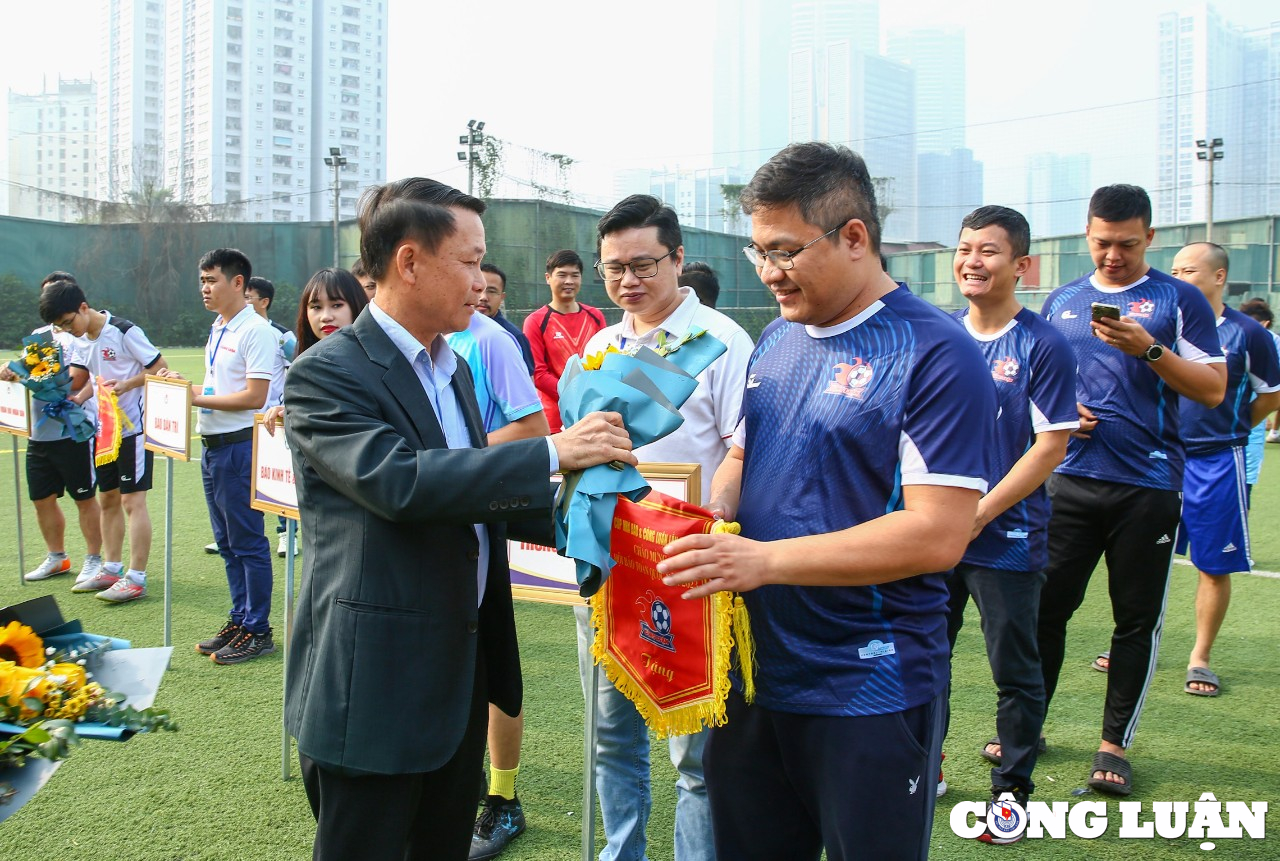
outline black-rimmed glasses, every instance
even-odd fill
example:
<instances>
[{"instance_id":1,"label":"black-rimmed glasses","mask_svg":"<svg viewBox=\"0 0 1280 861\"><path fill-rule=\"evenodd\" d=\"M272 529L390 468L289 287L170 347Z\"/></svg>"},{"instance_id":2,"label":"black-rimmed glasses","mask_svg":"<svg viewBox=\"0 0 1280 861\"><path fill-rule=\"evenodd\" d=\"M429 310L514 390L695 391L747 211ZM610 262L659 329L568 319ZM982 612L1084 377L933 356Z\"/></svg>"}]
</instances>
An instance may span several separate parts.
<instances>
[{"instance_id":1,"label":"black-rimmed glasses","mask_svg":"<svg viewBox=\"0 0 1280 861\"><path fill-rule=\"evenodd\" d=\"M673 250L658 258L639 258L626 263L606 262L596 261L595 267L604 280L610 282L621 280L629 267L637 278L645 279L654 277L657 273L659 264L662 260L672 256L677 249Z\"/></svg>"},{"instance_id":2,"label":"black-rimmed glasses","mask_svg":"<svg viewBox=\"0 0 1280 861\"><path fill-rule=\"evenodd\" d=\"M759 269L764 267L766 260L778 270L786 271L792 269L794 265L794 258L806 249L837 232L849 222L846 221L806 244L794 252L775 250L764 252L757 250L754 245L745 246L742 251L752 265Z\"/></svg>"}]
</instances>

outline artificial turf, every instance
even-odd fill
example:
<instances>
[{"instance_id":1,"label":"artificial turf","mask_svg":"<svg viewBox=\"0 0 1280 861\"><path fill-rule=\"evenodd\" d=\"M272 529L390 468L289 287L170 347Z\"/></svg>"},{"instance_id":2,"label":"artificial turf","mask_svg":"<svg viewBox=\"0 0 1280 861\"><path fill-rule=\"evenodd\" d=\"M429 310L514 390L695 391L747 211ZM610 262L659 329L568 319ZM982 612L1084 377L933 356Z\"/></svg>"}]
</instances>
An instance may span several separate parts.
<instances>
[{"instance_id":1,"label":"artificial turf","mask_svg":"<svg viewBox=\"0 0 1280 861\"><path fill-rule=\"evenodd\" d=\"M211 539L197 462L174 464L173 660L156 701L179 721L179 732L137 737L126 743L90 741L79 747L36 799L0 825L0 860L162 861L235 858L308 859L314 826L294 761L289 782L281 779L281 653L237 666L219 667L194 651L193 644L219 629L229 606L221 560L202 551ZM1280 773L1273 754L1280 734L1280 667L1274 620L1280 616L1280 579L1236 576L1232 606L1213 656L1225 689L1217 699L1186 696L1181 689L1193 633L1194 570L1174 566L1159 665L1132 753L1136 799L1149 819L1151 801L1195 801L1209 791L1220 801L1280 801ZM526 731L518 786L529 828L501 857L515 861L580 858L583 697L578 683L573 615L567 607L522 603L516 605L525 677ZM995 696L973 607L956 649L946 777L951 792L937 803L931 857L963 860L1022 850L1046 859L1123 859L1140 852L1146 861L1207 855L1196 838L1120 840L1117 803L1110 801L1108 832L1098 839L1026 840L1010 851L954 837L947 822L955 802L986 800L990 767L976 753L993 731ZM1098 575L1069 629L1068 656L1046 726L1049 748L1036 769L1038 801L1106 800L1092 794L1079 797L1098 738L1105 678L1088 664L1109 642L1110 622L1103 577ZM161 645L166 467L159 457L149 505L155 527L147 599L116 607L70 591L70 576L24 586L19 580L11 457L7 439L0 439L0 510L9 526L0 531L0 607L43 594L55 594L67 618L82 618L87 630L129 638L136 647ZM1280 572L1280 447L1268 446L1269 462L1254 496L1254 555L1258 569ZM648 830L650 858L671 859L675 775L660 741L653 754L654 811ZM1280 858L1280 823L1272 815L1267 839L1219 839L1213 851L1226 858ZM35 567L44 552L32 510L23 498L26 567ZM193 375L200 369L198 351L167 351L171 365ZM428 722L420 715L398 713L396 690L388 689L385 720ZM279 558L273 624L281 631L284 560ZM68 505L68 548L77 567L83 548ZM388 654L391 663L448 660L448 656Z\"/></svg>"}]
</instances>

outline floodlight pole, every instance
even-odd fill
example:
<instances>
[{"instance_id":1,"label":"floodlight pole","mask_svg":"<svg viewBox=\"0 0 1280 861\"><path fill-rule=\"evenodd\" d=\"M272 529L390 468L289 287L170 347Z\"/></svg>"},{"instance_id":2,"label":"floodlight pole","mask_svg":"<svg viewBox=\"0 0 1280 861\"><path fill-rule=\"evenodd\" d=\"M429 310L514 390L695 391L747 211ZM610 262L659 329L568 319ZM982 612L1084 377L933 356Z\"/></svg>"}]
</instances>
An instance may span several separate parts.
<instances>
[{"instance_id":1,"label":"floodlight pole","mask_svg":"<svg viewBox=\"0 0 1280 861\"><path fill-rule=\"evenodd\" d=\"M325 164L332 167L334 172L333 187L333 267L336 269L340 268L339 230L340 218L340 179L339 174L342 167L349 161L341 155L341 149L337 147L329 147L330 156L324 158Z\"/></svg>"},{"instance_id":2,"label":"floodlight pole","mask_svg":"<svg viewBox=\"0 0 1280 861\"><path fill-rule=\"evenodd\" d=\"M1205 241L1212 242L1212 236L1214 212L1214 162L1223 158L1223 139L1219 138L1196 140L1197 152L1197 160L1207 162L1206 226Z\"/></svg>"},{"instance_id":3,"label":"floodlight pole","mask_svg":"<svg viewBox=\"0 0 1280 861\"><path fill-rule=\"evenodd\" d=\"M463 135L459 136L459 144L467 147L466 152L458 151L457 155L458 161L466 161L468 173L467 191L469 195L474 193L474 166L479 160L479 154L475 151L475 147L483 142L483 130L486 122L470 119L467 124L468 132Z\"/></svg>"}]
</instances>

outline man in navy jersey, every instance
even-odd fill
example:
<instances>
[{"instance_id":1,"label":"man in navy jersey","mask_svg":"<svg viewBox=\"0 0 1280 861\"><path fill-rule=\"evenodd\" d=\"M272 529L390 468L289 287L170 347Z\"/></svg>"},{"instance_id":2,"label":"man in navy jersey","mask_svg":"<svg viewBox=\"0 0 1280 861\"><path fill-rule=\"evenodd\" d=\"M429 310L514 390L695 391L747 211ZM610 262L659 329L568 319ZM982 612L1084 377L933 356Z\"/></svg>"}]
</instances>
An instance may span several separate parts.
<instances>
[{"instance_id":1,"label":"man in navy jersey","mask_svg":"<svg viewBox=\"0 0 1280 861\"><path fill-rule=\"evenodd\" d=\"M752 355L734 444L714 478L710 510L741 524L741 533L687 537L669 545L660 568L668 584L691 584L689 599L724 590L744 593L756 646L755 698L747 704L738 683L728 699L726 725L711 729L704 759L717 855L735 859L817 858L824 847L828 860L927 858L949 678L944 575L964 555L986 485L996 406L989 371L973 341L945 314L893 282L881 269L875 196L865 162L847 148L818 142L789 145L758 170L742 194L743 209L752 216L752 244L743 250L778 303L782 317L765 328Z\"/></svg>"},{"instance_id":2,"label":"man in navy jersey","mask_svg":"<svg viewBox=\"0 0 1280 861\"><path fill-rule=\"evenodd\" d=\"M1075 397L1075 358L1063 336L1038 315L1020 305L1013 291L1031 264L1029 224L1019 212L1002 206L983 206L963 220L954 261L954 276L969 305L955 314L982 351L996 390L999 407L991 453L993 488L981 499L968 551L948 579L950 599L949 639L953 649L970 594L979 608L991 671L998 690L996 723L998 735L983 748L983 757L997 766L991 772L993 801L1008 792L1024 806L1034 787L1032 777L1045 707L1044 686L1036 640L1036 622L1047 557L1048 497L1042 485L1065 455L1069 436L1079 425ZM996 843L1016 842L991 828L978 839Z\"/></svg>"},{"instance_id":3,"label":"man in navy jersey","mask_svg":"<svg viewBox=\"0 0 1280 861\"><path fill-rule=\"evenodd\" d=\"M1065 336L1075 352L1081 432L1069 444L1066 458L1047 483L1053 510L1049 527L1049 564L1041 598L1038 639L1048 701L1052 699L1063 660L1067 622L1083 600L1090 575L1105 552L1114 621L1100 748L1087 783L1099 791L1120 795L1131 793L1131 767L1124 753L1134 737L1148 685L1155 668L1173 548L1181 511L1184 453L1179 433L1179 395L1212 408L1224 399L1226 371L1209 303L1194 287L1149 267L1144 255L1154 236L1149 196L1139 186L1115 185L1097 189L1090 201L1086 236L1095 271L1052 292L1042 313Z\"/></svg>"},{"instance_id":4,"label":"man in navy jersey","mask_svg":"<svg viewBox=\"0 0 1280 861\"><path fill-rule=\"evenodd\" d=\"M1232 572L1251 571L1247 517L1247 499L1244 451L1251 430L1280 406L1280 364L1275 343L1269 333L1253 319L1223 304L1228 267L1227 252L1218 244L1199 242L1187 245L1175 256L1170 273L1200 289L1217 316L1217 329L1227 367L1227 396L1214 410L1185 399L1181 405L1182 436L1187 453L1182 520L1177 552L1185 553L1189 542L1191 559L1199 573L1196 600L1196 640L1190 656L1184 691L1197 696L1218 696L1221 686L1218 676L1209 668L1210 653L1229 605Z\"/></svg>"}]
</instances>

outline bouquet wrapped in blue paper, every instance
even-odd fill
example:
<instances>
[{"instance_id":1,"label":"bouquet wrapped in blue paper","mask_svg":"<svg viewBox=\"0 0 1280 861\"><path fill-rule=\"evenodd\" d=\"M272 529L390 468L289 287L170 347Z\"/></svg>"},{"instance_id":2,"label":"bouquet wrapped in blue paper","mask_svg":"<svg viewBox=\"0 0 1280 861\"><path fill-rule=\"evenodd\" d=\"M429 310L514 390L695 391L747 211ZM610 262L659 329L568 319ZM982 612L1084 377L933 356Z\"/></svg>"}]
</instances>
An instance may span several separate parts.
<instances>
[{"instance_id":1,"label":"bouquet wrapped in blue paper","mask_svg":"<svg viewBox=\"0 0 1280 861\"><path fill-rule=\"evenodd\" d=\"M559 407L566 428L593 411L619 412L635 449L656 441L678 429L684 421L679 411L699 384L695 378L726 350L725 345L702 330L698 330L670 343L660 338L657 350L644 347L626 353L613 348L580 361L570 361L559 383ZM614 563L609 555L612 521L618 494L637 502L646 495L650 487L638 470L631 466L615 462L567 474L555 511L557 549L560 554L575 560L581 596L589 597L599 590Z\"/></svg>"},{"instance_id":2,"label":"bouquet wrapped in blue paper","mask_svg":"<svg viewBox=\"0 0 1280 861\"><path fill-rule=\"evenodd\" d=\"M30 392L33 399L42 402L41 410L50 417L63 422L72 438L77 442L83 442L95 436L95 428L80 406L70 401L71 377L60 348L49 331L43 331L23 338L23 355L7 365Z\"/></svg>"}]
</instances>

